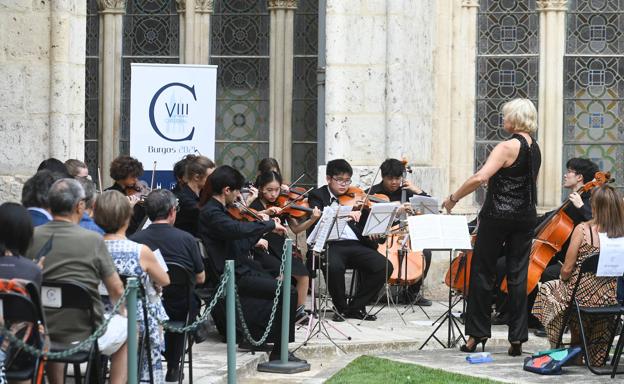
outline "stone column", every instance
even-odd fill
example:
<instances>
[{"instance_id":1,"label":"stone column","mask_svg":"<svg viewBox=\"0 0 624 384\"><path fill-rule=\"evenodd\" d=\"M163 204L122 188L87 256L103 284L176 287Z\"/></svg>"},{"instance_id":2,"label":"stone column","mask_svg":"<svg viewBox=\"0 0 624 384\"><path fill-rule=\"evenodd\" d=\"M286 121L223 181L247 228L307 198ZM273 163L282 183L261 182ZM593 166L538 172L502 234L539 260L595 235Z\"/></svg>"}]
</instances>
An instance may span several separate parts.
<instances>
[{"instance_id":1,"label":"stone column","mask_svg":"<svg viewBox=\"0 0 624 384\"><path fill-rule=\"evenodd\" d=\"M194 64L209 64L210 52L210 30L211 32L210 17L214 10L214 4L213 0L195 0L195 6L194 41L193 45L195 50L194 59Z\"/></svg>"},{"instance_id":2,"label":"stone column","mask_svg":"<svg viewBox=\"0 0 624 384\"><path fill-rule=\"evenodd\" d=\"M542 154L542 164L538 184L538 202L543 208L553 207L559 205L561 200L562 159L563 137L563 77L561 72L565 50L565 15L567 8L567 0L537 0L537 8L540 13L540 56L539 79L539 117L538 124L539 128L538 139Z\"/></svg>"},{"instance_id":3,"label":"stone column","mask_svg":"<svg viewBox=\"0 0 624 384\"><path fill-rule=\"evenodd\" d=\"M100 145L100 166L104 186L112 183L108 172L110 164L115 157L119 155L119 142L121 118L121 84L122 68L121 64L122 48L123 17L126 7L126 0L97 0L101 16L101 28L100 41L101 47L100 74L100 105L101 121L100 132L101 136Z\"/></svg>"},{"instance_id":4,"label":"stone column","mask_svg":"<svg viewBox=\"0 0 624 384\"><path fill-rule=\"evenodd\" d=\"M184 51L184 63L189 64L195 64L195 50L194 46L195 40L195 0L185 0L186 4L186 8L184 22L185 28Z\"/></svg>"},{"instance_id":5,"label":"stone column","mask_svg":"<svg viewBox=\"0 0 624 384\"><path fill-rule=\"evenodd\" d=\"M269 139L269 155L277 159L281 166L282 173L287 181L291 176L292 140L291 128L292 124L293 64L293 45L294 13L297 6L297 0L268 0L268 7L270 14L270 92Z\"/></svg>"},{"instance_id":6,"label":"stone column","mask_svg":"<svg viewBox=\"0 0 624 384\"><path fill-rule=\"evenodd\" d=\"M179 15L179 55L181 64L186 63L185 58L186 31L186 0L176 0L176 10Z\"/></svg>"},{"instance_id":7,"label":"stone column","mask_svg":"<svg viewBox=\"0 0 624 384\"><path fill-rule=\"evenodd\" d=\"M476 85L477 23L477 13L479 6L478 0L462 0L458 8L458 13L455 26L454 37L453 67L452 72L453 86L451 100L452 105L451 124L449 176L449 193L456 188L474 173L474 147L475 139ZM474 198L462 199L456 212L474 212Z\"/></svg>"},{"instance_id":8,"label":"stone column","mask_svg":"<svg viewBox=\"0 0 624 384\"><path fill-rule=\"evenodd\" d=\"M50 3L50 48L49 65L50 77L49 100L49 155L63 161L69 158L77 158L82 159L84 155L84 111L85 58L86 2L59 2L55 1Z\"/></svg>"}]
</instances>

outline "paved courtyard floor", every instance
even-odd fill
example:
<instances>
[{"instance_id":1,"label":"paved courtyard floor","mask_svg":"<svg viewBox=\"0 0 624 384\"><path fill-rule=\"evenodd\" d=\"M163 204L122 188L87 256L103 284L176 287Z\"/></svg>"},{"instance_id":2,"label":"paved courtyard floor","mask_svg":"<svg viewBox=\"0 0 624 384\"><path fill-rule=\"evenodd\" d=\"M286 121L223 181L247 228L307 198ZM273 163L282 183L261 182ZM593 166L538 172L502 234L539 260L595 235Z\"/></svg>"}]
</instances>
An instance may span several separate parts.
<instances>
[{"instance_id":1,"label":"paved courtyard floor","mask_svg":"<svg viewBox=\"0 0 624 384\"><path fill-rule=\"evenodd\" d=\"M434 302L433 306L408 308L402 305L383 308L375 322L349 320L345 322L334 322L330 320L323 323L327 332L316 334L304 344L308 331L306 326L297 329L296 342L289 345L291 350L297 348L297 355L308 360L311 365L311 371L290 375L262 373L256 370L257 364L267 360L267 353L237 352L237 383L322 383L360 355L372 355L468 375L515 383L567 383L577 381L597 383L615 382L608 377L591 375L584 367L566 367L563 376L542 376L522 371L523 358L536 351L549 349L547 340L530 334L530 339L524 346L524 356L511 358L505 353L508 347L506 326L494 326L492 337L485 349L493 354L494 362L485 364L471 365L464 360L466 355L457 348L445 349L433 339L422 350L418 350L433 330L432 322L446 310L445 302ZM215 334L210 340L195 346L193 352L194 380L195 384L223 383L227 381L226 366L226 345L220 342L219 336ZM436 335L446 343L447 329L446 322ZM615 379L620 382L624 375Z\"/></svg>"}]
</instances>

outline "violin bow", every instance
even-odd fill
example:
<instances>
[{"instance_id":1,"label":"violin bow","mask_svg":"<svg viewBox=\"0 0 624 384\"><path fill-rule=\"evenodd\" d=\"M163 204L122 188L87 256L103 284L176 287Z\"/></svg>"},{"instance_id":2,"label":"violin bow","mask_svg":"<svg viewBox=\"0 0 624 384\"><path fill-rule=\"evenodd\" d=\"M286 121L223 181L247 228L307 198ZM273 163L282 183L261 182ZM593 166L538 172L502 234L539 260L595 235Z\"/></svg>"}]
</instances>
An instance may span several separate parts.
<instances>
[{"instance_id":1,"label":"violin bow","mask_svg":"<svg viewBox=\"0 0 624 384\"><path fill-rule=\"evenodd\" d=\"M295 203L299 201L304 199L304 196L308 194L314 187L310 187L310 188L296 198L291 200L290 202L283 207L280 208L285 209L289 207Z\"/></svg>"},{"instance_id":2,"label":"violin bow","mask_svg":"<svg viewBox=\"0 0 624 384\"><path fill-rule=\"evenodd\" d=\"M360 212L362 212L366 201L368 201L371 191L372 187L374 184L380 172L381 168L382 167L378 167L378 168L372 181L370 186L367 190L366 195L362 204L361 209L360 207Z\"/></svg>"},{"instance_id":3,"label":"violin bow","mask_svg":"<svg viewBox=\"0 0 624 384\"><path fill-rule=\"evenodd\" d=\"M153 189L154 181L155 177L155 173L157 164L157 161L154 161L153 164L153 168L151 177L150 190L151 192Z\"/></svg>"},{"instance_id":4,"label":"violin bow","mask_svg":"<svg viewBox=\"0 0 624 384\"><path fill-rule=\"evenodd\" d=\"M102 194L103 188L102 181L102 177L100 167L97 168L98 178L100 194Z\"/></svg>"},{"instance_id":5,"label":"violin bow","mask_svg":"<svg viewBox=\"0 0 624 384\"><path fill-rule=\"evenodd\" d=\"M289 184L289 188L291 187L301 180L305 175L303 172L296 180Z\"/></svg>"}]
</instances>

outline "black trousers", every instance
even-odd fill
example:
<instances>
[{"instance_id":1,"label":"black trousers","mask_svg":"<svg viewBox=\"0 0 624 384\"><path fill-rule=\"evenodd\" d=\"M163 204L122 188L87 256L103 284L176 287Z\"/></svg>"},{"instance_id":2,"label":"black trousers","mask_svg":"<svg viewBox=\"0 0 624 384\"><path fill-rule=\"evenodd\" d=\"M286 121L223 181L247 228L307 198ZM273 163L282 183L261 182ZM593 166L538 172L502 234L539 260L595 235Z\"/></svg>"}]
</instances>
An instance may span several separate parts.
<instances>
[{"instance_id":1,"label":"black trousers","mask_svg":"<svg viewBox=\"0 0 624 384\"><path fill-rule=\"evenodd\" d=\"M379 291L392 273L393 267L379 252L362 244L358 241L352 240L344 240L328 243L328 249L325 261L322 265L323 271L326 276L328 289L335 307L342 312L349 310L360 310L365 309L366 304L370 302ZM345 272L347 268L356 268L359 275L357 291L348 305L345 297Z\"/></svg>"},{"instance_id":2,"label":"black trousers","mask_svg":"<svg viewBox=\"0 0 624 384\"><path fill-rule=\"evenodd\" d=\"M195 319L199 312L200 302L199 298L195 297L193 301L189 304L187 298L187 292L185 287L168 287L163 294L163 305L167 314L172 321L185 321L188 313L191 320ZM171 332L165 332L164 336L165 346L164 356L168 364L168 367L177 367L183 352L184 334Z\"/></svg>"},{"instance_id":3,"label":"black trousers","mask_svg":"<svg viewBox=\"0 0 624 384\"><path fill-rule=\"evenodd\" d=\"M492 295L496 280L496 263L504 244L508 251L505 256L509 298L508 310L509 314L509 322L508 341L513 342L523 342L528 340L527 311L527 297L526 293L528 262L528 258L533 234L534 222L530 221L525 222L509 220L482 218L480 221L472 259L469 298L467 306L466 334L477 338L486 337L491 337L491 319Z\"/></svg>"}]
</instances>

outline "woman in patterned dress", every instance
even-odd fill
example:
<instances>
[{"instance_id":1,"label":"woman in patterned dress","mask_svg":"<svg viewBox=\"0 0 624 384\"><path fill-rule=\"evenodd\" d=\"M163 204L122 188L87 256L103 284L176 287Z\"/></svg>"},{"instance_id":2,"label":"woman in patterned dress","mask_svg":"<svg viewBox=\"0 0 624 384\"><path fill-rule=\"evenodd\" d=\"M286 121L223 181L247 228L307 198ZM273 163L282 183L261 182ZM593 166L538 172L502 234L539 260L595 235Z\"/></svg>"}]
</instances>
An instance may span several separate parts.
<instances>
[{"instance_id":1,"label":"woman in patterned dress","mask_svg":"<svg viewBox=\"0 0 624 384\"><path fill-rule=\"evenodd\" d=\"M158 292L160 288L166 286L170 283L168 274L159 263L154 254L147 246L128 240L125 235L132 213L132 209L128 199L118 191L111 190L105 192L98 198L95 210L95 221L105 232L104 239L107 247L112 257L118 273L122 275L138 277L145 288L147 299L150 349L153 371L154 383L160 384L164 383L161 354L164 349L164 341L158 322L168 320ZM144 319L142 313L142 303L139 299L137 307L139 332L143 333L145 329ZM149 368L147 359L145 357L141 371L141 381L149 381Z\"/></svg>"},{"instance_id":2,"label":"woman in patterned dress","mask_svg":"<svg viewBox=\"0 0 624 384\"><path fill-rule=\"evenodd\" d=\"M600 251L599 233L606 233L608 238L624 237L624 206L621 195L611 186L604 185L593 190L591 201L593 220L578 225L573 232L568 250L560 274L560 279L547 282L541 285L537 299L533 308L533 313L545 327L552 347L556 345L561 330L565 327L564 318L565 311L572 299L572 291L579 277L580 266L588 257ZM593 274L588 274L580 281L576 296L580 306L593 307L616 305L616 278L606 277L598 277ZM595 343L589 346L588 354L592 366L603 366L607 358L611 335L616 325L614 316L592 316L591 321L584 320L583 324L588 340ZM571 345L581 345L580 330L576 317L572 315L570 319Z\"/></svg>"}]
</instances>

